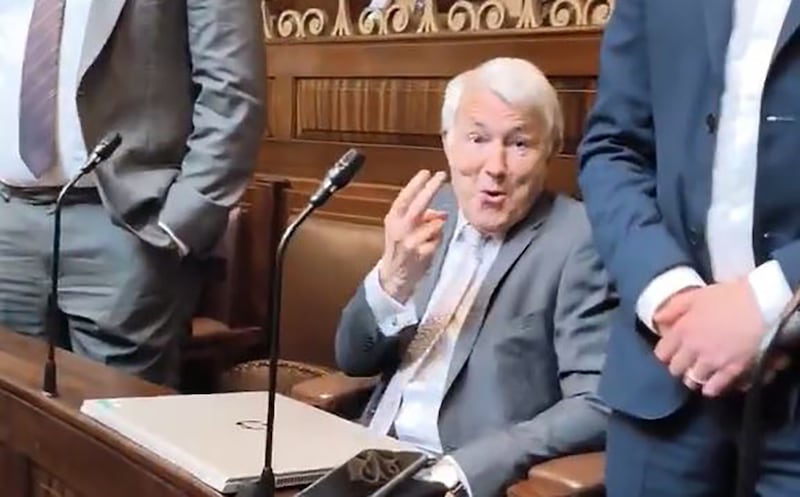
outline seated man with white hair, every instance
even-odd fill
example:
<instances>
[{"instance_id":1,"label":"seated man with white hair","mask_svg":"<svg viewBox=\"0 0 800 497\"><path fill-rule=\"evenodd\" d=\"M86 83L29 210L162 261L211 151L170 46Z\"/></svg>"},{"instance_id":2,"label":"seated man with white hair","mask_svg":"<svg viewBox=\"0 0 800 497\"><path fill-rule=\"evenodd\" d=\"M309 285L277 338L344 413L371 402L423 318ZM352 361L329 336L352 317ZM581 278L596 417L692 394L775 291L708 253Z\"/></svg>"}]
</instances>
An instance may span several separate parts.
<instances>
[{"instance_id":1,"label":"seated man with white hair","mask_svg":"<svg viewBox=\"0 0 800 497\"><path fill-rule=\"evenodd\" d=\"M392 435L442 457L426 477L474 497L503 496L505 487L522 478L532 464L561 455L598 449L603 447L607 411L595 395L603 363L610 317L618 301L594 249L589 222L580 202L544 191L548 160L560 150L564 122L555 90L535 65L521 59L497 58L455 77L447 86L442 111L443 144L452 181L446 186L446 173L421 171L401 190L385 219L384 254L344 310L336 335L336 358L341 369L354 377L383 374L384 380L371 399L363 420L374 430Z\"/></svg>"}]
</instances>

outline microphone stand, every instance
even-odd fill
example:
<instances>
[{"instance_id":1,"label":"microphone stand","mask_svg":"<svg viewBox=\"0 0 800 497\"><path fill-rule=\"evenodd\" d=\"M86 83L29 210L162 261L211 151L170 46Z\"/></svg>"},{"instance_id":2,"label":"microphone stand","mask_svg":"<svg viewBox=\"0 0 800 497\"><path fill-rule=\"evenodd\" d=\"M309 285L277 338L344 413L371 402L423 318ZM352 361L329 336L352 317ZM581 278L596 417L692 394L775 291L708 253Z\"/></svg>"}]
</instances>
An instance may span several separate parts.
<instances>
[{"instance_id":1,"label":"microphone stand","mask_svg":"<svg viewBox=\"0 0 800 497\"><path fill-rule=\"evenodd\" d=\"M297 229L318 206L310 202L294 221L287 228L284 232L277 248L272 278L272 301L270 325L269 362L269 383L267 420L266 431L265 464L258 481L242 488L236 495L240 497L274 497L276 489L276 481L272 463L275 412L276 388L279 353L279 343L280 312L281 304L283 263L286 246Z\"/></svg>"},{"instance_id":2,"label":"microphone stand","mask_svg":"<svg viewBox=\"0 0 800 497\"><path fill-rule=\"evenodd\" d=\"M767 361L776 346L780 344L780 339L800 306L800 291L797 291L787 305L778 324L763 339L750 376L750 387L746 394L744 402L742 426L739 436L739 450L737 466L736 497L751 497L755 496L755 490L758 473L758 466L760 451L761 419L761 411L762 393L765 375L768 371Z\"/></svg>"},{"instance_id":3,"label":"microphone stand","mask_svg":"<svg viewBox=\"0 0 800 497\"><path fill-rule=\"evenodd\" d=\"M45 323L45 330L48 343L47 357L43 377L43 393L49 397L58 397L56 365L55 360L55 344L57 335L62 329L63 321L58 302L58 282L60 251L61 219L61 213L65 196L86 173L79 173L68 182L60 191L55 204L54 213L53 238L51 262L51 272L50 291L48 296Z\"/></svg>"},{"instance_id":4,"label":"microphone stand","mask_svg":"<svg viewBox=\"0 0 800 497\"><path fill-rule=\"evenodd\" d=\"M269 327L270 338L269 347L269 360L268 403L264 467L258 480L241 488L237 493L237 497L274 497L276 490L276 479L272 465L273 455L276 393L277 387L277 371L279 358L280 334L280 318L283 263L286 246L297 229L313 211L322 205L337 191L349 183L363 164L364 156L358 150L350 148L327 173L318 190L310 197L307 205L294 221L286 228L277 247L271 285L271 295L272 303Z\"/></svg>"},{"instance_id":5,"label":"microphone stand","mask_svg":"<svg viewBox=\"0 0 800 497\"><path fill-rule=\"evenodd\" d=\"M121 143L121 136L117 133L113 133L104 138L95 148L90 155L86 163L80 170L60 191L55 203L54 212L53 239L51 265L51 278L45 318L45 333L47 340L47 355L43 375L43 384L42 389L45 396L53 398L58 397L57 372L55 357L56 342L58 334L62 329L64 320L58 304L58 282L60 255L61 221L61 212L66 195L75 185L82 178L91 172L111 155Z\"/></svg>"}]
</instances>

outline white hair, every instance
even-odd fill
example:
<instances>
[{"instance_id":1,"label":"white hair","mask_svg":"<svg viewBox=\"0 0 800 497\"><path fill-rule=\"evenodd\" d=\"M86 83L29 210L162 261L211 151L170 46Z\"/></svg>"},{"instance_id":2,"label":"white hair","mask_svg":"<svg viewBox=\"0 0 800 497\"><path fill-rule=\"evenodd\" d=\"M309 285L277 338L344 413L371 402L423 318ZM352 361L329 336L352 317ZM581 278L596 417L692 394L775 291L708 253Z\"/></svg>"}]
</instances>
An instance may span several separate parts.
<instances>
[{"instance_id":1,"label":"white hair","mask_svg":"<svg viewBox=\"0 0 800 497\"><path fill-rule=\"evenodd\" d=\"M550 146L549 153L554 154L560 152L563 141L563 115L556 91L539 68L525 59L500 57L491 59L472 69L459 74L448 82L445 92L441 112L441 129L444 136L453 127L464 89L469 84L475 84L477 88L488 90L507 104L526 113L534 113L542 122L546 131Z\"/></svg>"}]
</instances>

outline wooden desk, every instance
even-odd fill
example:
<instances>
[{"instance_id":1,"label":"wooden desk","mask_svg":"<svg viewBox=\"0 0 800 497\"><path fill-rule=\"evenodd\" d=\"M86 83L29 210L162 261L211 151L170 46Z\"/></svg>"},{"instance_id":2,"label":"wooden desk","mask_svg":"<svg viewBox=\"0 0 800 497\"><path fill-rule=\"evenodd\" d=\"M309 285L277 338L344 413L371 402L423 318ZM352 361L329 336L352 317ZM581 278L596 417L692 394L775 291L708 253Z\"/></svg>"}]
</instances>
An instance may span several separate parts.
<instances>
[{"instance_id":1,"label":"wooden desk","mask_svg":"<svg viewBox=\"0 0 800 497\"><path fill-rule=\"evenodd\" d=\"M59 397L51 400L41 393L41 380L46 350L45 343L0 329L0 496L5 497L216 497L220 495L198 481L190 475L80 413L81 402L88 398L161 395L175 392L131 377L64 351L57 353ZM297 492L281 492L279 497L289 497Z\"/></svg>"}]
</instances>

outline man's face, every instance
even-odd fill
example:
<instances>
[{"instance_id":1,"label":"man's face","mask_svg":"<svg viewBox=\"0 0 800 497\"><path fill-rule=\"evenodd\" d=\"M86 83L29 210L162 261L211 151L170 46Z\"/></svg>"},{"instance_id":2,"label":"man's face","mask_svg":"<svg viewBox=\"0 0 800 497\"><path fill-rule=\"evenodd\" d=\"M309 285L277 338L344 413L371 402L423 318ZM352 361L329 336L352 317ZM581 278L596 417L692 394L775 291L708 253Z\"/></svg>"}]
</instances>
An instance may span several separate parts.
<instances>
[{"instance_id":1,"label":"man's face","mask_svg":"<svg viewBox=\"0 0 800 497\"><path fill-rule=\"evenodd\" d=\"M485 235L502 235L525 216L543 187L545 177L549 143L543 136L542 125L532 112L513 108L488 90L467 88L462 95L453 127L444 138L444 149L449 162L453 188L459 205L469 223Z\"/></svg>"}]
</instances>

